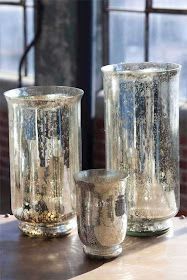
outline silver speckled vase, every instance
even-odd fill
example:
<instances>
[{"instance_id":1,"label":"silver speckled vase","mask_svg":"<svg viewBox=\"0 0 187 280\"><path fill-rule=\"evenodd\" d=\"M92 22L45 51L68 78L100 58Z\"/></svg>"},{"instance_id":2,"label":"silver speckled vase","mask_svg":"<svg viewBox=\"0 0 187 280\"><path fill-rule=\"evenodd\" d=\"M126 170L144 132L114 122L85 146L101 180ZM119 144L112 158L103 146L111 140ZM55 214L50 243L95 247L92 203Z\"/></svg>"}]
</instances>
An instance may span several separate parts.
<instances>
[{"instance_id":1,"label":"silver speckled vase","mask_svg":"<svg viewBox=\"0 0 187 280\"><path fill-rule=\"evenodd\" d=\"M74 173L79 171L81 163L80 159L81 151L80 114L80 103L83 91L78 88L49 86L50 87L33 87L16 89L6 92L5 96L8 103L9 115L9 132L10 154L11 190L11 196L12 212L19 221L19 228L26 234L30 236L60 236L69 233L76 223L75 220L75 189L73 177Z\"/></svg>"},{"instance_id":2,"label":"silver speckled vase","mask_svg":"<svg viewBox=\"0 0 187 280\"><path fill-rule=\"evenodd\" d=\"M77 200L77 211L78 231L80 239L83 245L83 249L86 254L92 257L99 258L114 258L121 254L122 250L122 243L126 235L127 225L126 193L126 183L127 177L124 173L110 170L96 169L86 170L74 175L76 184Z\"/></svg>"},{"instance_id":3,"label":"silver speckled vase","mask_svg":"<svg viewBox=\"0 0 187 280\"><path fill-rule=\"evenodd\" d=\"M122 63L120 64L104 66L102 69L104 78L105 110L106 146L107 168L117 170L124 170L129 174L128 181L128 234L144 236L161 234L168 230L170 223L170 218L174 216L177 212L179 207L179 152L178 137L179 115L178 99L179 95L179 81L180 65L169 63L132 63L126 64Z\"/></svg>"}]
</instances>

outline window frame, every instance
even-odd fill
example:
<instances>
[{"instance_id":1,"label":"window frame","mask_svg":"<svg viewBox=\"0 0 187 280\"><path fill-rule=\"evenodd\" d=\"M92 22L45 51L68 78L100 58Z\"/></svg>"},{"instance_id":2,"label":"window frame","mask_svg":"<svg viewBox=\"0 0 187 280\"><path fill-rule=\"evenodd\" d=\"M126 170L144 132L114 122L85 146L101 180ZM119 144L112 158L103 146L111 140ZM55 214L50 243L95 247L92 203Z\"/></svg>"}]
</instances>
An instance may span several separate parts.
<instances>
[{"instance_id":1,"label":"window frame","mask_svg":"<svg viewBox=\"0 0 187 280\"><path fill-rule=\"evenodd\" d=\"M0 80L13 82L17 81L19 76L19 66L21 62L23 54L26 52L28 45L28 25L27 8L33 8L33 10L35 9L35 5L34 0L33 0L33 4L27 3L27 0L20 0L18 1L0 1L0 9L2 5L3 6L21 7L23 11L23 23L22 27L23 35L23 52L21 56L20 57L18 64L17 73L15 72L10 73L6 73L2 71L0 71ZM32 85L34 82L34 73L33 75L29 75L28 70L28 59L26 56L24 62L22 66L21 77L24 84L28 84Z\"/></svg>"},{"instance_id":2,"label":"window frame","mask_svg":"<svg viewBox=\"0 0 187 280\"><path fill-rule=\"evenodd\" d=\"M140 10L121 8L115 8L109 7L109 0L103 0L102 11L103 9L103 23L102 21L103 27L103 50L104 48L103 57L103 63L105 64L109 64L109 35L110 37L109 30L109 20L110 12L117 12L122 13L120 12L135 13L140 13L145 15L144 28L144 61L149 61L149 45L150 23L149 18L151 13L152 14L164 14L183 15L187 15L187 9L162 8L153 7L153 0L145 0L145 8L144 10Z\"/></svg>"}]
</instances>

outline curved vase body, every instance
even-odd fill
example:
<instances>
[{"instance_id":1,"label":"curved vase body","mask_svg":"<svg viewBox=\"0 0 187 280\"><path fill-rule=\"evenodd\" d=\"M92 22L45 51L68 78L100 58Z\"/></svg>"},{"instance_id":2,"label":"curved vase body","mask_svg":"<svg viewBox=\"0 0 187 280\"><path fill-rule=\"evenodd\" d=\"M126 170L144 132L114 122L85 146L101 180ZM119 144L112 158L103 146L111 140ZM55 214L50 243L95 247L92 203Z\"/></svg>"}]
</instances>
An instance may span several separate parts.
<instances>
[{"instance_id":1,"label":"curved vase body","mask_svg":"<svg viewBox=\"0 0 187 280\"><path fill-rule=\"evenodd\" d=\"M121 64L104 66L102 69L104 77L105 109L106 145L107 164L107 168L114 169L124 170L129 174L128 185L128 233L134 235L141 235L158 234L164 232L168 227L168 219L172 217L177 213L179 206L179 152L178 137L179 115L178 99L179 93L179 80L180 66L176 64L165 63L161 64L157 63Z\"/></svg>"},{"instance_id":2,"label":"curved vase body","mask_svg":"<svg viewBox=\"0 0 187 280\"><path fill-rule=\"evenodd\" d=\"M10 153L11 189L11 197L12 211L16 218L20 221L19 226L22 231L30 236L37 235L55 236L68 233L72 228L75 223L75 190L73 178L73 174L80 170L80 147L81 143L80 122L80 102L83 91L79 89L67 87L57 87L38 87L22 88L9 91L4 94L8 102L9 116L9 131Z\"/></svg>"}]
</instances>

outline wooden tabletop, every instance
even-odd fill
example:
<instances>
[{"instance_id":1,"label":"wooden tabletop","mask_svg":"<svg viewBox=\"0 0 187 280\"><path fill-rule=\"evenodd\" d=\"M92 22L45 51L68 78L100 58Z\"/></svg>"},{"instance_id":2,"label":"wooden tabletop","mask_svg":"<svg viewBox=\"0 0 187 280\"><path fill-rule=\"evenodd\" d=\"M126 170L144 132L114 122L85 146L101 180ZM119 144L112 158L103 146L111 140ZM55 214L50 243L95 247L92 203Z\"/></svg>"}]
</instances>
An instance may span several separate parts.
<instances>
[{"instance_id":1,"label":"wooden tabletop","mask_svg":"<svg viewBox=\"0 0 187 280\"><path fill-rule=\"evenodd\" d=\"M89 280L111 280L115 279L124 280L144 280L149 279L154 280L158 279L163 280L178 280L187 279L187 219L175 218L173 220L174 227L166 234L158 237L144 238L127 237L124 243L124 250L123 255L109 262L93 260L86 257L83 252L76 231L69 235L63 238L57 238L46 240L35 238L30 238L22 235L17 226L17 220L12 216L5 218L2 214L0 217L0 280L33 280L56 280L60 279Z\"/></svg>"}]
</instances>

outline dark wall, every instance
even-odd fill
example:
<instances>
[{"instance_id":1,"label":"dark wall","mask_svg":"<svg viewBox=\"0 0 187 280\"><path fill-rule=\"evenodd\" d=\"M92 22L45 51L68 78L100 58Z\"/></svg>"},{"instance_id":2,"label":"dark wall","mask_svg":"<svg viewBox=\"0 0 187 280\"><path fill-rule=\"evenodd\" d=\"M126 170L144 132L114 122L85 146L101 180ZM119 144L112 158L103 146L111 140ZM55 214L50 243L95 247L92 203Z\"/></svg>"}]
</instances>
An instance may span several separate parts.
<instances>
[{"instance_id":1,"label":"dark wall","mask_svg":"<svg viewBox=\"0 0 187 280\"><path fill-rule=\"evenodd\" d=\"M77 6L78 6L77 1L61 0L42 0L42 30L38 41L35 48L35 80L37 85L64 85L75 86L77 77L77 35L77 21L78 23Z\"/></svg>"},{"instance_id":2,"label":"dark wall","mask_svg":"<svg viewBox=\"0 0 187 280\"><path fill-rule=\"evenodd\" d=\"M36 73L36 85L62 85L80 87L85 91L84 97L82 99L82 132L83 154L83 168L89 168L92 164L92 132L91 109L91 62L92 54L91 45L92 27L92 1L56 0L42 0L42 29L40 37L36 45L35 57Z\"/></svg>"}]
</instances>

